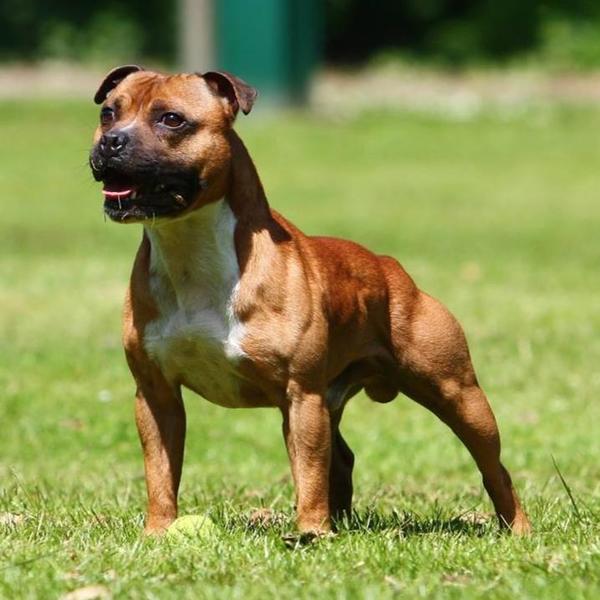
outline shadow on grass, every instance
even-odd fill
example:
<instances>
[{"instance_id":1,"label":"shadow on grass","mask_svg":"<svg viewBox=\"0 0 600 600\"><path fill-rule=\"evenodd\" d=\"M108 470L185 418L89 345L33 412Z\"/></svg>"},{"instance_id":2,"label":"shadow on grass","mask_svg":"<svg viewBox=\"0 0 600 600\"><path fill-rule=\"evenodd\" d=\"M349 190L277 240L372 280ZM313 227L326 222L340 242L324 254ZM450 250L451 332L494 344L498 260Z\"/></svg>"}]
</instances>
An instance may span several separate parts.
<instances>
[{"instance_id":1,"label":"shadow on grass","mask_svg":"<svg viewBox=\"0 0 600 600\"><path fill-rule=\"evenodd\" d=\"M412 513L398 513L384 514L371 511L353 512L352 518L334 522L334 530L339 535L352 534L359 534L375 536L395 536L401 538L432 534L471 537L481 537L495 530L491 526L492 521L488 516L477 513L469 513L453 518L434 517L428 518L423 518ZM282 534L282 539L287 548L295 550L308 547L314 547L313 542L323 539L313 534L302 534L293 531Z\"/></svg>"},{"instance_id":2,"label":"shadow on grass","mask_svg":"<svg viewBox=\"0 0 600 600\"><path fill-rule=\"evenodd\" d=\"M431 514L425 516L412 512L383 512L367 509L354 511L349 519L342 519L334 522L334 532L340 536L362 534L375 536L379 535L403 537L419 536L431 534L473 537L495 534L499 531L495 515L472 511L453 517L436 510ZM269 532L282 537L288 547L302 546L314 540L314 535L302 535L295 528L295 513L275 511L267 508L254 510L250 515L241 513L226 515L212 515L219 521L226 523L225 529L252 531L259 535Z\"/></svg>"},{"instance_id":3,"label":"shadow on grass","mask_svg":"<svg viewBox=\"0 0 600 600\"><path fill-rule=\"evenodd\" d=\"M403 536L411 536L433 534L441 534L462 535L472 537L480 537L493 531L497 526L493 516L481 513L466 513L457 517L447 517L440 515L424 517L415 513L401 513L397 512L387 513L367 510L365 511L354 511L351 518L336 522L336 528L339 533L347 532L352 533L360 532L377 533L395 532Z\"/></svg>"}]
</instances>

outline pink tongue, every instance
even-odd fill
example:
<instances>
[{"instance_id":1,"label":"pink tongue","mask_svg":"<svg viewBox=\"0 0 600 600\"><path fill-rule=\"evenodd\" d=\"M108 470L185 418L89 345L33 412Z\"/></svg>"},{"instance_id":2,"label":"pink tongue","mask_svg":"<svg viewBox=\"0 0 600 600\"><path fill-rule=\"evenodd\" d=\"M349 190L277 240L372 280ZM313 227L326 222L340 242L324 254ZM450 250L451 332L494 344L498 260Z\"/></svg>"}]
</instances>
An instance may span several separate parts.
<instances>
[{"instance_id":1,"label":"pink tongue","mask_svg":"<svg viewBox=\"0 0 600 600\"><path fill-rule=\"evenodd\" d=\"M105 185L103 192L105 198L110 199L117 199L125 198L132 194L134 188L125 186L113 185L109 186Z\"/></svg>"}]
</instances>

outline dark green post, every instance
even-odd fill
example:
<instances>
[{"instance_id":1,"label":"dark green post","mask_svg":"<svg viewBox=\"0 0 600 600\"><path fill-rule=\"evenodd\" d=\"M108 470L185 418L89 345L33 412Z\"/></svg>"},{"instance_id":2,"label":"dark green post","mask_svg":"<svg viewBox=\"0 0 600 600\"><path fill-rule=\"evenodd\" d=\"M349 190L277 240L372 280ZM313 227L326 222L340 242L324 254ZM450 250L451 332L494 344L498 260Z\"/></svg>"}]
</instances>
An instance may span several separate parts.
<instances>
[{"instance_id":1,"label":"dark green post","mask_svg":"<svg viewBox=\"0 0 600 600\"><path fill-rule=\"evenodd\" d=\"M216 15L216 54L219 67L238 75L259 89L263 99L279 104L301 104L306 101L310 77L319 61L321 34L321 3L317 0L219 0L215 3Z\"/></svg>"}]
</instances>

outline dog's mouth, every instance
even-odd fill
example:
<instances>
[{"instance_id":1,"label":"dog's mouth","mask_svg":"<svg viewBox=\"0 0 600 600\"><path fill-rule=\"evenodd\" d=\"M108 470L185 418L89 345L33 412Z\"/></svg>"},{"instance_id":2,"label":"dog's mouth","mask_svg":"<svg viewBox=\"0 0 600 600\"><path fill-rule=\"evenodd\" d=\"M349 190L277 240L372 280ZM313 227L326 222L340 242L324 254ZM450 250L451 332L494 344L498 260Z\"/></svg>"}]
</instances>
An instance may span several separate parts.
<instances>
[{"instance_id":1,"label":"dog's mouth","mask_svg":"<svg viewBox=\"0 0 600 600\"><path fill-rule=\"evenodd\" d=\"M145 179L112 171L108 171L102 175L105 214L111 219L118 222L129 222L175 216L187 209L193 202L195 195L198 190L197 179L186 174L177 176L164 175L160 177Z\"/></svg>"}]
</instances>

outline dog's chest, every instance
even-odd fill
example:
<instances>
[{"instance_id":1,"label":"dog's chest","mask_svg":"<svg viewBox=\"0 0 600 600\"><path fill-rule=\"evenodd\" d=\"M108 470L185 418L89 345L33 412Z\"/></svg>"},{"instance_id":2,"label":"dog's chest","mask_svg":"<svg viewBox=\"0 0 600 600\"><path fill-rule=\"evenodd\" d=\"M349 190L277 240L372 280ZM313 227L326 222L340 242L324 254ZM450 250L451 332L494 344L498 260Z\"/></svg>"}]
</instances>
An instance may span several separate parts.
<instances>
[{"instance_id":1,"label":"dog's chest","mask_svg":"<svg viewBox=\"0 0 600 600\"><path fill-rule=\"evenodd\" d=\"M240 395L240 381L237 370L238 361L244 356L241 344L245 330L235 316L233 307L239 282L239 270L233 240L235 220L227 205L203 208L200 212L208 211L197 222L189 225L190 236L184 228L174 241L161 239L160 234L149 232L152 248L150 274L150 288L159 311L159 317L147 325L144 334L144 344L149 355L156 361L167 380L184 385L214 403L231 407L244 406Z\"/></svg>"},{"instance_id":2,"label":"dog's chest","mask_svg":"<svg viewBox=\"0 0 600 600\"><path fill-rule=\"evenodd\" d=\"M228 322L227 316L217 307L206 307L201 310L190 312L181 309L168 312L147 326L145 334L145 345L149 354L159 365L167 380L185 385L208 400L217 404L233 407L243 405L239 395L239 380L236 367L240 357L243 356L240 345L242 326Z\"/></svg>"}]
</instances>

